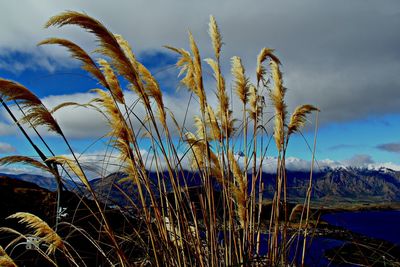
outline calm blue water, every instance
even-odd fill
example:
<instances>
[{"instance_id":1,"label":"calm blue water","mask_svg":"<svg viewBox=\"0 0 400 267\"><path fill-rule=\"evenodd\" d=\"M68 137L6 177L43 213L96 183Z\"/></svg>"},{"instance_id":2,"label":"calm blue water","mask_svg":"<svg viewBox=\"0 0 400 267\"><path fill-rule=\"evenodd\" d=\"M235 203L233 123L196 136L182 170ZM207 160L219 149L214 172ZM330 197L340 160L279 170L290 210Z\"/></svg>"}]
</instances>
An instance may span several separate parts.
<instances>
[{"instance_id":1,"label":"calm blue water","mask_svg":"<svg viewBox=\"0 0 400 267\"><path fill-rule=\"evenodd\" d=\"M364 211L360 212L344 212L322 215L322 219L333 225L344 227L350 230L367 236L386 240L396 244L400 245L400 211ZM337 266L323 256L326 250L343 245L344 241L326 238L315 237L312 240L310 245L310 239L307 243L306 266ZM264 240L261 245L261 254L266 253L267 249L267 235L261 235ZM302 238L300 238L300 243L295 262L300 263L301 259ZM294 245L290 254L290 258L293 259L295 252L295 245ZM341 267L355 265L340 264Z\"/></svg>"},{"instance_id":2,"label":"calm blue water","mask_svg":"<svg viewBox=\"0 0 400 267\"><path fill-rule=\"evenodd\" d=\"M363 211L359 212L344 212L322 215L322 219L328 222L333 225L340 226L344 227L354 232L360 233L370 237L382 239L389 241L396 244L400 245L400 211Z\"/></svg>"},{"instance_id":3,"label":"calm blue water","mask_svg":"<svg viewBox=\"0 0 400 267\"><path fill-rule=\"evenodd\" d=\"M336 266L331 264L329 260L324 256L325 251L329 249L343 245L345 243L342 241L333 239L325 238L313 237L315 238L308 238L306 246L305 266ZM297 240L292 244L289 256L290 261L296 262L296 266L300 266L301 263L303 240L301 236L298 241L299 243L296 254L296 244ZM267 252L268 235L263 234L261 238L260 254L264 256ZM341 265L341 267L345 267L347 265Z\"/></svg>"}]
</instances>

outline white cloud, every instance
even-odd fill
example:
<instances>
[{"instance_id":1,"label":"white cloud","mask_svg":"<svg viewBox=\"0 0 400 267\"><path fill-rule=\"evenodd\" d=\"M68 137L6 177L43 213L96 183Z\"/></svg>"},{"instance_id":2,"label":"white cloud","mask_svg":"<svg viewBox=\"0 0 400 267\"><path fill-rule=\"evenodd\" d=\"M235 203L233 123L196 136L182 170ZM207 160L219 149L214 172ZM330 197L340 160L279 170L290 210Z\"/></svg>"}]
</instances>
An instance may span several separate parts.
<instances>
[{"instance_id":1,"label":"white cloud","mask_svg":"<svg viewBox=\"0 0 400 267\"><path fill-rule=\"evenodd\" d=\"M109 148L109 150L102 150L94 151L82 154L76 153L77 158L84 169L89 179L103 177L122 170L121 164L122 164L118 151ZM322 171L328 168L332 169L349 167L375 169L386 168L391 169L396 171L400 171L400 165L395 163L389 162L378 163L368 160L369 164L363 161L351 161L353 160L336 161L329 159L317 160L314 165L314 172ZM153 152L141 148L140 153L142 158L145 162L146 169L151 171L162 170L167 170L167 165L165 159L158 155L158 167L156 168ZM293 157L286 157L286 169L289 171L294 171L309 172L311 168L311 161ZM37 169L27 166L17 164L10 166L0 166L0 173L10 173L17 174L28 173L42 175L49 175ZM264 172L271 173L275 173L277 165L277 158L273 157L267 157L263 159L262 168ZM193 171L190 162L190 153L185 155L178 153L183 169ZM235 156L242 169L244 166L244 157ZM68 158L73 159L72 154L63 155ZM175 161L170 159L170 162L174 162L172 167L176 166ZM256 164L260 164L261 160L259 157ZM357 158L357 155L352 158Z\"/></svg>"},{"instance_id":2,"label":"white cloud","mask_svg":"<svg viewBox=\"0 0 400 267\"><path fill-rule=\"evenodd\" d=\"M9 123L0 122L0 136L11 135L16 133L16 129L14 125Z\"/></svg>"},{"instance_id":3,"label":"white cloud","mask_svg":"<svg viewBox=\"0 0 400 267\"><path fill-rule=\"evenodd\" d=\"M92 36L72 27L65 27L61 29L43 29L43 25L49 17L65 10L73 10L84 11L100 20L114 32L122 34L128 39L137 53L162 50L162 45L168 44L180 47L188 47L186 33L189 28L194 34L204 57L211 56L211 47L207 33L208 15L215 15L222 31L225 44L222 59L225 73L229 73L229 58L234 55L242 56L250 74L254 72L257 53L264 46L275 48L283 63L284 78L288 89L288 102L291 110L296 104L308 102L319 106L323 112L321 116L322 122L351 120L367 117L372 114L383 114L391 112L397 112L400 105L400 83L398 76L400 69L400 53L398 49L400 38L396 31L400 26L398 15L400 11L400 3L395 0L386 1L384 5L376 1L355 0L350 4L346 1L323 1L307 0L297 3L286 1L260 1L250 4L246 1L233 0L228 3L207 1L181 1L177 0L165 1L120 1L116 3L104 0L93 2L73 1L40 1L28 0L23 3L24 9L19 2L11 1L2 4L3 14L0 19L0 29L2 36L0 43L0 55L7 56L12 51L22 52L33 55L31 59L12 63L15 71L31 68L43 67L50 70L71 64L64 49L48 47L38 49L35 44L49 36L69 37L91 51L94 44ZM9 62L0 61L0 67L10 67ZM109 10L118 10L117 15Z\"/></svg>"},{"instance_id":4,"label":"white cloud","mask_svg":"<svg viewBox=\"0 0 400 267\"><path fill-rule=\"evenodd\" d=\"M17 165L4 166L0 166L0 173L17 174L29 174L36 175L49 176L49 173L33 167L16 164Z\"/></svg>"},{"instance_id":5,"label":"white cloud","mask_svg":"<svg viewBox=\"0 0 400 267\"><path fill-rule=\"evenodd\" d=\"M371 169L375 169L386 168L391 169L395 171L400 171L400 165L392 162L386 162L382 163L374 163L368 164L367 168Z\"/></svg>"},{"instance_id":6,"label":"white cloud","mask_svg":"<svg viewBox=\"0 0 400 267\"><path fill-rule=\"evenodd\" d=\"M353 166L362 167L366 167L370 164L374 164L375 163L371 156L369 155L362 154L359 154L355 155L349 159L343 161L346 165Z\"/></svg>"},{"instance_id":7,"label":"white cloud","mask_svg":"<svg viewBox=\"0 0 400 267\"><path fill-rule=\"evenodd\" d=\"M15 147L7 143L0 142L0 154L2 154L14 152L16 151Z\"/></svg>"},{"instance_id":8,"label":"white cloud","mask_svg":"<svg viewBox=\"0 0 400 267\"><path fill-rule=\"evenodd\" d=\"M108 125L107 121L103 115L97 111L91 108L75 107L65 107L65 108L58 110L54 115L67 137L74 138L80 138L89 137L91 138L104 136L110 129ZM188 101L187 94L183 92L183 97L178 94L174 95L164 95L164 103L167 108L172 111L179 124L183 123ZM77 94L50 96L42 99L43 103L50 109L64 102L77 102L83 104L98 96L93 93L79 93ZM186 123L186 127L192 130L192 120L194 115L197 115L198 109L195 109L196 105L193 100L191 107L188 111ZM142 103L137 103L132 109L135 115L142 121L146 116ZM138 98L132 91L125 91L126 102L128 106L131 106ZM135 116L131 116L133 128L136 132L143 127L142 125ZM175 127L171 120L168 120L171 131L174 131Z\"/></svg>"}]
</instances>

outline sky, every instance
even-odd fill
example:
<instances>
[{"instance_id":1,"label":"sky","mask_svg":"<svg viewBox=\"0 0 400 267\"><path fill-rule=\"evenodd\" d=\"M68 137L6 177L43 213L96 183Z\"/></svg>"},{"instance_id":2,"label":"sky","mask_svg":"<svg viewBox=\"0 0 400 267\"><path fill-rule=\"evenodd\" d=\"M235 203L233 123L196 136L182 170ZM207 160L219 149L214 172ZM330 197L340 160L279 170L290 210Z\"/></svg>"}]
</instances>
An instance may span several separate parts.
<instances>
[{"instance_id":1,"label":"sky","mask_svg":"<svg viewBox=\"0 0 400 267\"><path fill-rule=\"evenodd\" d=\"M62 37L72 40L91 52L95 45L93 36L75 27L45 29L44 25L48 18L63 11L72 10L84 12L100 20L114 33L122 34L130 43L139 60L153 72L163 88L165 105L173 112L179 121L183 121L189 97L184 88L177 90L179 82L174 64L177 58L162 46L169 45L188 49L187 30L192 32L198 44L203 58L212 57L212 47L207 33L209 16L214 15L222 33L223 39L222 66L229 88L231 79L229 59L233 56L240 56L250 78L254 83L257 53L264 47L273 48L281 61L284 83L287 88L288 111L292 111L297 105L307 103L315 105L320 109L317 139L316 159L323 165L340 166L375 167L384 166L400 170L400 14L400 2L396 0L377 1L365 0L338 0L268 1L264 0L196 1L165 0L151 1L65 1L1 1L0 6L3 11L0 17L0 77L17 81L33 91L49 109L65 101L88 102L94 95L90 90L99 87L62 48L36 45L47 37ZM105 150L108 141L101 138L108 130L105 122L99 114L92 110L67 108L56 113L56 118L77 152L95 161ZM35 156L34 152L10 119L4 109L0 109L0 157L17 154ZM312 155L307 144L312 144L314 136L315 117L311 116L303 134L292 137L288 151L293 169L308 165ZM68 154L68 151L54 135L43 130L43 135L58 154ZM212 104L217 102L212 92L216 86L211 77L211 70L204 65L206 78L205 82ZM189 121L199 111L192 102L187 116ZM0 171L27 171L20 166L15 168L9 167L0 167ZM135 96L126 90L127 96L133 103ZM145 151L150 145L144 140L141 148ZM277 156L272 145L268 156ZM139 106L137 114L144 114ZM233 98L233 105L238 104L237 99Z\"/></svg>"}]
</instances>

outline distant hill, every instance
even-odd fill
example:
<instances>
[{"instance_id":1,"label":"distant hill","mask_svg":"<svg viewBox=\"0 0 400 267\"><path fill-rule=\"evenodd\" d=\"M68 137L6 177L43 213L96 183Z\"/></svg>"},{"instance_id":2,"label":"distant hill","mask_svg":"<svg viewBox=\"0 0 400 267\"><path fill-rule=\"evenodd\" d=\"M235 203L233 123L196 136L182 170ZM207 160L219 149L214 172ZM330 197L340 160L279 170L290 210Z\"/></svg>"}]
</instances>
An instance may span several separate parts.
<instances>
[{"instance_id":1,"label":"distant hill","mask_svg":"<svg viewBox=\"0 0 400 267\"><path fill-rule=\"evenodd\" d=\"M16 179L28 182L33 183L43 188L47 189L51 191L55 191L57 189L57 185L56 181L54 177L48 177L39 175L29 174L10 174L0 173L0 176L2 176Z\"/></svg>"},{"instance_id":2,"label":"distant hill","mask_svg":"<svg viewBox=\"0 0 400 267\"><path fill-rule=\"evenodd\" d=\"M43 176L39 175L29 174L12 174L0 173L0 176L8 177L35 184L42 188L46 189L50 191L56 191L57 189L57 183L54 177ZM78 182L75 182L75 183L69 180L64 179L64 184L69 190L73 190L78 185L82 185Z\"/></svg>"},{"instance_id":3,"label":"distant hill","mask_svg":"<svg viewBox=\"0 0 400 267\"><path fill-rule=\"evenodd\" d=\"M375 169L343 167L334 169L329 168L313 173L313 188L312 199L318 201L361 201L400 202L400 173L387 168ZM120 184L116 182L125 175L122 173L114 173L106 177L91 180L90 182L94 189L101 197L103 201L107 199L111 202L128 204L125 193L134 199L136 188L130 183ZM295 171L287 171L288 189L288 194L292 200L297 200L305 197L310 175L309 172ZM21 174L23 175L6 175L10 177L34 183L42 187L52 191L56 190L56 183L54 179L37 175ZM263 181L265 185L264 198L272 198L275 185L275 174L263 173ZM181 182L185 176L189 186L196 186L200 184L200 179L197 174L186 171L180 177ZM157 177L155 173L148 172L153 183L157 183ZM69 181L68 186L73 187ZM218 190L218 184L214 185ZM166 172L164 177L168 177Z\"/></svg>"},{"instance_id":4,"label":"distant hill","mask_svg":"<svg viewBox=\"0 0 400 267\"><path fill-rule=\"evenodd\" d=\"M400 173L386 168L377 169L355 168L342 168L332 169L328 168L321 171L313 173L313 183L312 198L314 201L327 202L335 201L336 202L400 202ZM116 203L127 199L116 187L117 186L129 195L134 197L136 189L130 184L120 184L115 182L124 175L120 173L107 176L102 179L97 179L90 181L97 193L100 192L104 199L110 199ZM292 171L287 171L288 187L288 194L291 200L297 201L304 198L308 187L310 172ZM265 185L264 198L273 198L276 174L263 173L263 181ZM190 172L184 172L184 176L187 177L188 186L196 186L200 184L200 179L198 175ZM149 173L152 181L157 182L156 173ZM169 177L166 172L164 177ZM218 189L216 182L214 187Z\"/></svg>"},{"instance_id":5,"label":"distant hill","mask_svg":"<svg viewBox=\"0 0 400 267\"><path fill-rule=\"evenodd\" d=\"M324 170L313 173L313 182L312 199L321 201L325 200L358 201L387 201L400 202L400 173L386 168L377 169L355 168L348 167L346 168L341 167L334 169L328 168ZM288 195L294 198L303 198L306 194L310 176L309 172L293 172L289 171L287 175L288 183ZM273 190L275 183L275 176L270 174L263 175L267 185L267 195L272 195Z\"/></svg>"}]
</instances>

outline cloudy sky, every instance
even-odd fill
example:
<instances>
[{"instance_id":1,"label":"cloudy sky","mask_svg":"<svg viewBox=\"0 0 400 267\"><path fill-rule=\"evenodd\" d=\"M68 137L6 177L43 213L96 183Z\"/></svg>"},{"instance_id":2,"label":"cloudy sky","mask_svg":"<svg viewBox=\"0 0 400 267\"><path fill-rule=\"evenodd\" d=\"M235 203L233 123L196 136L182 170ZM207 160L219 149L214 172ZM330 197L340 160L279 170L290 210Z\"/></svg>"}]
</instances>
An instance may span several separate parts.
<instances>
[{"instance_id":1,"label":"cloudy sky","mask_svg":"<svg viewBox=\"0 0 400 267\"><path fill-rule=\"evenodd\" d=\"M18 81L36 93L49 108L64 101L88 102L93 96L88 90L98 87L96 83L80 70L77 62L71 60L63 49L54 47L36 47L37 43L48 37L65 37L76 42L89 51L94 48L94 41L91 35L73 27L58 29L44 29L43 25L49 17L65 10L82 11L101 20L111 31L121 34L130 42L138 58L155 73L164 90L166 104L182 121L189 95L183 90L177 91L177 72L172 66L177 58L162 46L167 44L178 47L188 48L187 31L191 30L199 45L203 58L213 56L207 31L209 15L215 15L223 35L223 67L226 77L229 81L230 58L236 55L242 58L248 74L254 81L257 53L264 47L274 48L282 63L289 110L302 103L314 104L321 109L316 158L322 162L357 166L382 165L400 169L400 30L400 2L396 0L377 1L365 0L310 1L267 1L263 0L241 1L181 1L177 0L139 1L33 1L2 1L0 5L2 12L0 19L0 77ZM105 140L97 141L107 130L104 122L98 114L89 110L66 109L55 116L79 153L96 154L104 150ZM13 124L5 111L0 109L0 156L15 154L35 155L32 150ZM311 156L303 137L297 136L291 141L289 154L293 157L293 164L310 160ZM59 139L45 133L48 142L60 153L67 153L66 148L59 145ZM303 134L310 144L313 137L312 126L308 126ZM213 89L212 79L205 82L211 93ZM190 108L188 118L196 114L196 108ZM207 76L212 72L205 67ZM274 156L275 151L271 149L270 156Z\"/></svg>"}]
</instances>

